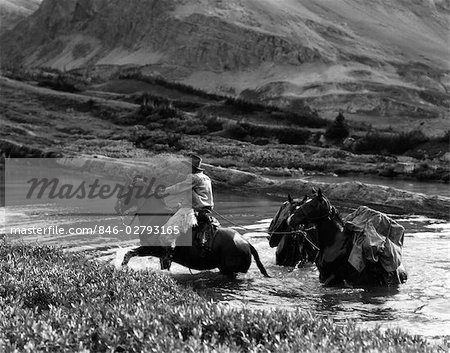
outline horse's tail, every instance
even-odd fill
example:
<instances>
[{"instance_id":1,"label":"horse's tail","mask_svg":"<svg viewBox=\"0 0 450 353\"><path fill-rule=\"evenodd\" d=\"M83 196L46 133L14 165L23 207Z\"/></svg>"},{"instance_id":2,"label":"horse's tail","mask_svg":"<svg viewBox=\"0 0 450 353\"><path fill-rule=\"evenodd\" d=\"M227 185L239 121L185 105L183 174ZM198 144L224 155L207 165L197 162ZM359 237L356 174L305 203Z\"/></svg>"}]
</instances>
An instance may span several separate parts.
<instances>
[{"instance_id":1,"label":"horse's tail","mask_svg":"<svg viewBox=\"0 0 450 353\"><path fill-rule=\"evenodd\" d=\"M260 271L263 275L265 277L271 278L270 277L265 268L260 260L259 254L258 253L256 249L249 243L250 250L253 257Z\"/></svg>"}]
</instances>

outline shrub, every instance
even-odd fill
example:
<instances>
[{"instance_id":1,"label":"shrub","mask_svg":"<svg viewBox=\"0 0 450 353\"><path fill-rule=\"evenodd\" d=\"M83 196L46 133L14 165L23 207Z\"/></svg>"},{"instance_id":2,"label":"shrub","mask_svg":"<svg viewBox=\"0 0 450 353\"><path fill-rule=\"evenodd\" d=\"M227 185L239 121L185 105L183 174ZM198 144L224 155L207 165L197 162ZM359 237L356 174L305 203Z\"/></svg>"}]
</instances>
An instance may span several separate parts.
<instances>
[{"instance_id":1,"label":"shrub","mask_svg":"<svg viewBox=\"0 0 450 353\"><path fill-rule=\"evenodd\" d=\"M376 132L374 133L370 132L363 138L358 140L354 145L354 151L357 153L372 153L381 154L385 153L394 154L402 154L422 144L426 143L429 139L420 130L415 130L407 133L391 134L383 134Z\"/></svg>"},{"instance_id":2,"label":"shrub","mask_svg":"<svg viewBox=\"0 0 450 353\"><path fill-rule=\"evenodd\" d=\"M349 136L349 129L344 117L342 113L339 113L337 117L335 118L334 122L330 124L327 128L324 137L330 140L342 140Z\"/></svg>"},{"instance_id":3,"label":"shrub","mask_svg":"<svg viewBox=\"0 0 450 353\"><path fill-rule=\"evenodd\" d=\"M155 109L155 113L157 114L163 119L173 118L181 116L181 113L170 104L162 104Z\"/></svg>"},{"instance_id":4,"label":"shrub","mask_svg":"<svg viewBox=\"0 0 450 353\"><path fill-rule=\"evenodd\" d=\"M233 125L227 129L228 134L230 138L244 141L248 141L257 144L268 144L271 139L277 139L280 143L298 145L304 144L311 136L311 132L309 130L289 127L266 126L258 125L246 122L240 122L234 125Z\"/></svg>"},{"instance_id":5,"label":"shrub","mask_svg":"<svg viewBox=\"0 0 450 353\"><path fill-rule=\"evenodd\" d=\"M311 137L311 133L309 130L303 129L294 129L286 128L281 130L276 134L276 135L280 143L287 144L298 145L305 144L310 137Z\"/></svg>"},{"instance_id":6,"label":"shrub","mask_svg":"<svg viewBox=\"0 0 450 353\"><path fill-rule=\"evenodd\" d=\"M232 139L241 140L245 138L248 134L248 130L245 128L245 124L237 123L238 124L234 124L227 129L227 131Z\"/></svg>"},{"instance_id":7,"label":"shrub","mask_svg":"<svg viewBox=\"0 0 450 353\"><path fill-rule=\"evenodd\" d=\"M209 132L213 132L220 131L223 129L223 124L219 119L218 117L208 117L208 118L204 120L204 123Z\"/></svg>"},{"instance_id":8,"label":"shrub","mask_svg":"<svg viewBox=\"0 0 450 353\"><path fill-rule=\"evenodd\" d=\"M270 143L270 140L268 138L262 137L258 137L254 138L252 142L253 144L262 146L266 145Z\"/></svg>"},{"instance_id":9,"label":"shrub","mask_svg":"<svg viewBox=\"0 0 450 353\"><path fill-rule=\"evenodd\" d=\"M160 146L156 150L161 151L178 151L184 148L181 142L181 134L171 132L167 132L160 130L155 131L145 131L145 133L140 133L133 137L136 147L143 148L151 150L155 150L155 145L156 146Z\"/></svg>"},{"instance_id":10,"label":"shrub","mask_svg":"<svg viewBox=\"0 0 450 353\"><path fill-rule=\"evenodd\" d=\"M224 103L231 106L235 109L244 114L249 114L258 111L262 112L263 111L279 111L279 108L272 106L266 105L259 103L253 102L240 98L236 98L228 97Z\"/></svg>"},{"instance_id":11,"label":"shrub","mask_svg":"<svg viewBox=\"0 0 450 353\"><path fill-rule=\"evenodd\" d=\"M39 86L46 87L56 90L61 91L73 93L78 92L81 90L78 86L76 82L71 76L64 74L58 74L55 78L51 78L41 79L38 84Z\"/></svg>"}]
</instances>

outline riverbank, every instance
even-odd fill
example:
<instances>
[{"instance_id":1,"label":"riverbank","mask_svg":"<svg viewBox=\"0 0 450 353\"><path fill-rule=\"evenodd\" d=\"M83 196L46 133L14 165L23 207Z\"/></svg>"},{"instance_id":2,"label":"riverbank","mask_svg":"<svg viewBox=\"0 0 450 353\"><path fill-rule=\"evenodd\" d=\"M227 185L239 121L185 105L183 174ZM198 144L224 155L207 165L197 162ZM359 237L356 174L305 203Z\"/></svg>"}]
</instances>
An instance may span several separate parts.
<instances>
[{"instance_id":1,"label":"riverbank","mask_svg":"<svg viewBox=\"0 0 450 353\"><path fill-rule=\"evenodd\" d=\"M88 259L81 254L69 254L53 248L18 245L13 245L3 241L0 245L0 312L0 349L7 351L16 349L26 351L152 351L179 352L183 351L208 352L214 351L341 352L375 351L380 352L432 352L449 348L430 343L418 336L412 336L399 330L359 329L350 321L337 323L304 311L287 312L280 310L265 311L233 308L205 300L188 287L181 286L163 274L147 271L116 270L112 266Z\"/></svg>"}]
</instances>

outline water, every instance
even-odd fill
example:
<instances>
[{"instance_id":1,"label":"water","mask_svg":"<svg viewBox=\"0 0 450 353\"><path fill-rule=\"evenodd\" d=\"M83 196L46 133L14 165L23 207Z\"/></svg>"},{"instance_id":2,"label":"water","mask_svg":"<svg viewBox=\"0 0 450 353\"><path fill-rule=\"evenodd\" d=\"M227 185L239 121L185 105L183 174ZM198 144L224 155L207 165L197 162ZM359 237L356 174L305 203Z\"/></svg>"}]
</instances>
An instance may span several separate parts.
<instances>
[{"instance_id":1,"label":"water","mask_svg":"<svg viewBox=\"0 0 450 353\"><path fill-rule=\"evenodd\" d=\"M399 327L411 333L431 337L450 335L450 279L448 275L450 268L450 224L445 221L417 216L396 218L406 229L404 252L404 264L409 274L409 281L397 289L373 289L323 288L318 280L318 272L312 264L295 270L275 265L275 250L268 246L266 230L281 201L262 197L250 197L236 194L220 195L216 196L216 210L230 221L246 227L237 230L255 246L272 278L263 278L254 262L247 274L241 275L234 281L227 280L215 271L196 272L174 264L171 275L178 281L191 286L202 295L215 300L237 306L245 306L253 308L274 308L310 310L319 315L332 318L336 321L354 320L362 327ZM26 242L64 246L71 251L86 251L89 256L106 261L120 262L117 254L124 254L126 248L137 244L137 239L132 236L97 234L87 235L15 235L13 239L20 239ZM23 227L37 226L86 227L94 224L121 225L120 219L115 216L92 217L66 214L67 210L56 209L51 205L24 205L9 207L6 216L8 224ZM130 267L137 269L149 267L159 270L159 260L148 258L135 258L130 261ZM434 184L435 191L443 193L448 186L442 184ZM231 226L225 220L219 219L223 226Z\"/></svg>"}]
</instances>

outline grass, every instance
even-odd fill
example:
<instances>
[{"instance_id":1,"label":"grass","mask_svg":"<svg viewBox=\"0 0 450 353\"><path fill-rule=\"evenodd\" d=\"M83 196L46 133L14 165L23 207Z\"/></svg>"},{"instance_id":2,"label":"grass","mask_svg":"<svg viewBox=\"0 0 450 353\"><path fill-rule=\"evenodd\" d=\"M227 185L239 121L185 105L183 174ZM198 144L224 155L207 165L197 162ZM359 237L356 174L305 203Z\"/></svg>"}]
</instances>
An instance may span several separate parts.
<instances>
[{"instance_id":1,"label":"grass","mask_svg":"<svg viewBox=\"0 0 450 353\"><path fill-rule=\"evenodd\" d=\"M336 324L330 319L317 317L308 312L265 311L234 308L205 300L189 288L178 285L168 276L146 271L117 270L107 264L87 259L83 254L71 254L49 247L13 245L3 241L0 245L0 343L0 351L35 351L56 352L69 351L126 352L150 351L155 352L210 352L214 351L281 352L359 352L363 351L390 352L431 352L434 348L423 338L409 335L397 330L358 330L352 322Z\"/></svg>"}]
</instances>

